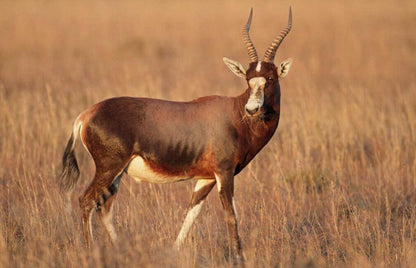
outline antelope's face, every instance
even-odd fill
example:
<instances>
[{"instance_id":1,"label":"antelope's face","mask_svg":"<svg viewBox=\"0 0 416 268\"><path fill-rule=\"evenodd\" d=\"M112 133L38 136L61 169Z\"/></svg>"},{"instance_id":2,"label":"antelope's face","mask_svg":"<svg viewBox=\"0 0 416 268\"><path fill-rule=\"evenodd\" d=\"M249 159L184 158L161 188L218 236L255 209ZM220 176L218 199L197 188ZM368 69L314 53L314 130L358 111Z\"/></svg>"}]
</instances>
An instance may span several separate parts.
<instances>
[{"instance_id":1,"label":"antelope's face","mask_svg":"<svg viewBox=\"0 0 416 268\"><path fill-rule=\"evenodd\" d=\"M223 59L225 63L233 73L242 78L246 79L249 87L249 97L245 106L245 111L248 116L253 117L257 116L263 113L263 107L265 102L265 98L273 98L276 94L280 94L279 89L279 78L285 77L289 71L292 61L292 57L280 63L277 68L273 62L277 49L285 37L291 29L292 21L291 9L290 8L288 27L280 33L278 37L274 40L266 52L263 61L258 61L257 53L252 42L248 34L251 22L252 14L252 9L247 23L243 29L243 33L244 41L247 47L251 62L247 70L238 62L224 57Z\"/></svg>"},{"instance_id":2,"label":"antelope's face","mask_svg":"<svg viewBox=\"0 0 416 268\"><path fill-rule=\"evenodd\" d=\"M265 102L265 98L271 98L278 94L279 94L279 78L282 78L286 76L290 68L293 59L290 58L280 63L278 67L275 66L273 62L259 61L251 62L248 70L246 71L244 67L239 63L227 58L223 58L224 61L229 68L238 76L246 79L249 89L249 97L245 106L245 111L248 116L257 116L262 114L263 106Z\"/></svg>"}]
</instances>

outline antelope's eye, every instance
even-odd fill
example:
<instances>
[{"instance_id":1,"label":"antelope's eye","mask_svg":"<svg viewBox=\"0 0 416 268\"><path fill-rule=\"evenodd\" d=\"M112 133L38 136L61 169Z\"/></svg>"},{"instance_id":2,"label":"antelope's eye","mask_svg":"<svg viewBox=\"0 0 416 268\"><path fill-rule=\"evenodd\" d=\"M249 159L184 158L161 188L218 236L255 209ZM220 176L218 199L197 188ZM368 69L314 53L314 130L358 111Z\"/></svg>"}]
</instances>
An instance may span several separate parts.
<instances>
[{"instance_id":1,"label":"antelope's eye","mask_svg":"<svg viewBox=\"0 0 416 268\"><path fill-rule=\"evenodd\" d=\"M269 76L270 77L267 77L268 82L269 81L273 80L273 77Z\"/></svg>"}]
</instances>

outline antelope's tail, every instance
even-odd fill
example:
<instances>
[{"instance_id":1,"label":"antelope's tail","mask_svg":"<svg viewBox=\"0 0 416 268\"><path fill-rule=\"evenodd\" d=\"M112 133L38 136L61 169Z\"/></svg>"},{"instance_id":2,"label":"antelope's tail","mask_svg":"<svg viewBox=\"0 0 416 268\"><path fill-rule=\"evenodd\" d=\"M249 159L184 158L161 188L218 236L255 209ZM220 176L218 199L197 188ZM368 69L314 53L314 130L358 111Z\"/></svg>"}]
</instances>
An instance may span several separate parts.
<instances>
[{"instance_id":1,"label":"antelope's tail","mask_svg":"<svg viewBox=\"0 0 416 268\"><path fill-rule=\"evenodd\" d=\"M75 186L78 181L80 174L79 169L74 150L75 150L75 145L80 131L81 125L77 119L74 125L73 131L68 141L63 155L62 162L62 171L58 179L59 186L62 191L67 193L72 191L75 187Z\"/></svg>"}]
</instances>

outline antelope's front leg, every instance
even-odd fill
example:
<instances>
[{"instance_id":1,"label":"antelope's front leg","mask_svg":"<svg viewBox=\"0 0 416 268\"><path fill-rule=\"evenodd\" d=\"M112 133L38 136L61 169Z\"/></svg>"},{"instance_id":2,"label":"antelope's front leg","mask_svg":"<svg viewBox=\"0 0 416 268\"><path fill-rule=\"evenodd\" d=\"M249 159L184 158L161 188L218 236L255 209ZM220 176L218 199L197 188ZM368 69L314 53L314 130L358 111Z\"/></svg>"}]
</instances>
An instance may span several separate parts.
<instances>
[{"instance_id":1,"label":"antelope's front leg","mask_svg":"<svg viewBox=\"0 0 416 268\"><path fill-rule=\"evenodd\" d=\"M197 181L189 206L185 220L178 236L175 243L175 248L180 249L193 223L199 214L203 203L205 199L211 190L214 186L217 180L211 179L202 179Z\"/></svg>"},{"instance_id":2,"label":"antelope's front leg","mask_svg":"<svg viewBox=\"0 0 416 268\"><path fill-rule=\"evenodd\" d=\"M234 195L234 176L233 172L223 172L215 175L220 198L223 207L225 211L225 217L228 228L229 234L229 240L232 245L233 252L235 255L234 261L238 264L243 264L244 260L242 252L241 240L238 234L237 219L237 215L235 210Z\"/></svg>"}]
</instances>

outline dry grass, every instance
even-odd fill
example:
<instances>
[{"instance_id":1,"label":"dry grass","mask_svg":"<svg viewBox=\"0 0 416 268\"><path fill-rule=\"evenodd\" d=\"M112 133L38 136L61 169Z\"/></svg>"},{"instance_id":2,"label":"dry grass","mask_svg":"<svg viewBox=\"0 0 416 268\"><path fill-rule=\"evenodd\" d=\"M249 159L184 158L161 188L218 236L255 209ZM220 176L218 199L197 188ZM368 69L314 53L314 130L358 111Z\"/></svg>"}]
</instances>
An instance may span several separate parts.
<instances>
[{"instance_id":1,"label":"dry grass","mask_svg":"<svg viewBox=\"0 0 416 268\"><path fill-rule=\"evenodd\" d=\"M70 215L63 210L63 199L54 180L60 169L60 159L74 119L79 112L101 99L121 95L148 96L178 100L187 100L210 94L237 95L245 88L244 83L227 70L220 58L227 56L247 64L248 58L239 32L253 3L246 1L217 1L206 3L186 1L126 1L122 3L110 1L56 1L2 1L0 9L0 225L0 266L25 267L29 264L37 266L75 267L82 266L210 267L227 266L228 248L225 223L216 191L211 194L181 253L177 254L170 249L183 221L193 182L164 185L137 184L125 177L115 207L115 223L121 240L113 247L103 235L91 252L84 249L77 209ZM252 37L260 54L286 23L288 5L293 5L295 27L279 50L277 62L291 56L296 59L290 73L282 82L282 115L277 133L266 148L236 180L236 195L240 229L248 267L326 266L367 267L409 267L416 262L416 86L415 82L416 60L416 5L414 1L323 1L262 1L255 4ZM92 162L78 149L83 174L78 196L93 175ZM102 228L95 222L97 234L103 234ZM76 196L72 205L77 208Z\"/></svg>"}]
</instances>

